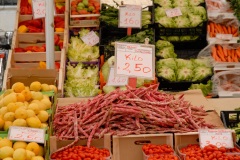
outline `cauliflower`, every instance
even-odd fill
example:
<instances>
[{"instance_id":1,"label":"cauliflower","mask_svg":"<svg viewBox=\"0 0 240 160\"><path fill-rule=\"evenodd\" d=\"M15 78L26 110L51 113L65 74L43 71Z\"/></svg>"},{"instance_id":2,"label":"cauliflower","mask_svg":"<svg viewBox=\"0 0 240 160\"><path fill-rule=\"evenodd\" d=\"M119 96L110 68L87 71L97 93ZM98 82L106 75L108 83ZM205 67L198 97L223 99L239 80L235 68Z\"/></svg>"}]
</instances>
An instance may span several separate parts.
<instances>
[{"instance_id":1,"label":"cauliflower","mask_svg":"<svg viewBox=\"0 0 240 160\"><path fill-rule=\"evenodd\" d=\"M184 67L177 70L177 81L191 81L193 76L193 72L192 69L186 68L188 67Z\"/></svg>"},{"instance_id":2,"label":"cauliflower","mask_svg":"<svg viewBox=\"0 0 240 160\"><path fill-rule=\"evenodd\" d=\"M160 77L161 77L168 80L172 82L176 81L176 76L174 70L168 67L164 66L162 68L158 68L157 71L157 76Z\"/></svg>"},{"instance_id":3,"label":"cauliflower","mask_svg":"<svg viewBox=\"0 0 240 160\"><path fill-rule=\"evenodd\" d=\"M174 19L177 26L177 28L186 28L190 27L190 22L188 18L186 17L188 16L179 16Z\"/></svg>"}]
</instances>

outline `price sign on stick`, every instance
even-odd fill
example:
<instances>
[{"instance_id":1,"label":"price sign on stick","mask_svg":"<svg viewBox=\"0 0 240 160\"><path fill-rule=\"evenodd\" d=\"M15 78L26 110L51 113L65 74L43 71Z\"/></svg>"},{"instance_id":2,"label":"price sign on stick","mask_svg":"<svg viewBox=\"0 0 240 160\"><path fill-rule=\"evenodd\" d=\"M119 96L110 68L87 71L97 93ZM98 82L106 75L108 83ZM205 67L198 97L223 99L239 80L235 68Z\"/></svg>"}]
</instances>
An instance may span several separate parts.
<instances>
[{"instance_id":1,"label":"price sign on stick","mask_svg":"<svg viewBox=\"0 0 240 160\"><path fill-rule=\"evenodd\" d=\"M33 15L34 19L40 18L44 18L46 14L46 11L45 0L32 0Z\"/></svg>"},{"instance_id":2,"label":"price sign on stick","mask_svg":"<svg viewBox=\"0 0 240 160\"><path fill-rule=\"evenodd\" d=\"M45 141L45 130L43 129L31 128L27 127L23 127L11 126L9 129L8 138L11 140L22 141L31 142L44 143Z\"/></svg>"},{"instance_id":3,"label":"price sign on stick","mask_svg":"<svg viewBox=\"0 0 240 160\"><path fill-rule=\"evenodd\" d=\"M218 147L234 148L233 142L232 131L229 129L199 129L199 139L201 148L202 148L210 144L214 145Z\"/></svg>"},{"instance_id":4,"label":"price sign on stick","mask_svg":"<svg viewBox=\"0 0 240 160\"><path fill-rule=\"evenodd\" d=\"M118 27L121 28L141 28L141 21L142 17L141 15L142 11L142 7L139 5L122 5L121 7L120 5L119 12L119 20Z\"/></svg>"},{"instance_id":5,"label":"price sign on stick","mask_svg":"<svg viewBox=\"0 0 240 160\"><path fill-rule=\"evenodd\" d=\"M83 36L80 38L84 41L83 42L90 46L93 46L97 44L98 42L99 44L99 35L98 37L94 31L92 31L90 32L84 36Z\"/></svg>"},{"instance_id":6,"label":"price sign on stick","mask_svg":"<svg viewBox=\"0 0 240 160\"><path fill-rule=\"evenodd\" d=\"M180 8L177 7L177 8L170 9L166 10L166 14L168 17L172 17L181 16L182 14L182 12L181 12Z\"/></svg>"},{"instance_id":7,"label":"price sign on stick","mask_svg":"<svg viewBox=\"0 0 240 160\"><path fill-rule=\"evenodd\" d=\"M139 44L135 43L131 43L115 42L115 54L116 58L115 69L115 74L118 75L122 75L136 77L140 77L148 79L154 79L155 69L155 59L154 61L155 53L155 49L154 45Z\"/></svg>"},{"instance_id":8,"label":"price sign on stick","mask_svg":"<svg viewBox=\"0 0 240 160\"><path fill-rule=\"evenodd\" d=\"M126 76L116 76L114 72L115 72L114 68L110 68L110 71L107 84L105 85L114 86L124 86L128 84L128 77Z\"/></svg>"}]
</instances>

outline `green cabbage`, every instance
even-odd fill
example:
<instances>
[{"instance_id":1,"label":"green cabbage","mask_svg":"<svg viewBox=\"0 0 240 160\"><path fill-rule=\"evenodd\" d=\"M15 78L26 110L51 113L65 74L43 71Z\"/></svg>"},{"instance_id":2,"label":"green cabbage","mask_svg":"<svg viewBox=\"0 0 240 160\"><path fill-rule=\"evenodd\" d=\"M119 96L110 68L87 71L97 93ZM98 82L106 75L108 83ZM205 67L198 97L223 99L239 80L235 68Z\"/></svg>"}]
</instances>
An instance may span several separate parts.
<instances>
[{"instance_id":1,"label":"green cabbage","mask_svg":"<svg viewBox=\"0 0 240 160\"><path fill-rule=\"evenodd\" d=\"M181 11L182 15L183 16L187 16L188 14L193 12L193 7L179 7Z\"/></svg>"},{"instance_id":2,"label":"green cabbage","mask_svg":"<svg viewBox=\"0 0 240 160\"><path fill-rule=\"evenodd\" d=\"M177 70L177 81L191 81L193 76L193 72L192 69L185 67L183 67Z\"/></svg>"},{"instance_id":3,"label":"green cabbage","mask_svg":"<svg viewBox=\"0 0 240 160\"><path fill-rule=\"evenodd\" d=\"M165 17L166 16L166 12L167 8L160 7L156 7L154 11L155 15L155 22L159 22L159 18L161 17Z\"/></svg>"},{"instance_id":4,"label":"green cabbage","mask_svg":"<svg viewBox=\"0 0 240 160\"><path fill-rule=\"evenodd\" d=\"M177 68L177 65L175 59L176 58L168 58L166 59L161 59L156 62L156 68L160 68L165 66L170 68L174 70L178 69Z\"/></svg>"},{"instance_id":5,"label":"green cabbage","mask_svg":"<svg viewBox=\"0 0 240 160\"><path fill-rule=\"evenodd\" d=\"M190 22L188 18L186 17L188 16L179 16L174 19L177 26L177 28L186 28L190 27Z\"/></svg>"},{"instance_id":6,"label":"green cabbage","mask_svg":"<svg viewBox=\"0 0 240 160\"><path fill-rule=\"evenodd\" d=\"M206 9L202 6L195 6L197 7L193 7L193 14L198 15L200 15L203 21L206 21L207 19L207 13Z\"/></svg>"},{"instance_id":7,"label":"green cabbage","mask_svg":"<svg viewBox=\"0 0 240 160\"><path fill-rule=\"evenodd\" d=\"M190 13L188 14L189 18L189 19L191 23L191 27L196 27L202 23L203 21L202 17L199 15L195 15Z\"/></svg>"},{"instance_id":8,"label":"green cabbage","mask_svg":"<svg viewBox=\"0 0 240 160\"><path fill-rule=\"evenodd\" d=\"M185 59L184 59L179 58L175 60L177 64L177 67L180 68L186 67L187 68L192 69L193 67L192 61Z\"/></svg>"},{"instance_id":9,"label":"green cabbage","mask_svg":"<svg viewBox=\"0 0 240 160\"><path fill-rule=\"evenodd\" d=\"M173 7L187 6L188 6L188 0L173 0ZM191 1L192 0L190 0L190 1Z\"/></svg>"},{"instance_id":10,"label":"green cabbage","mask_svg":"<svg viewBox=\"0 0 240 160\"><path fill-rule=\"evenodd\" d=\"M174 48L170 46L169 47L165 47L162 49L157 51L156 54L157 57L168 58L176 58L177 56L175 52L174 53Z\"/></svg>"},{"instance_id":11,"label":"green cabbage","mask_svg":"<svg viewBox=\"0 0 240 160\"><path fill-rule=\"evenodd\" d=\"M159 17L157 22L156 20L156 22L162 25L163 27L168 28L176 28L177 27L175 22L174 19L166 16L167 17Z\"/></svg>"},{"instance_id":12,"label":"green cabbage","mask_svg":"<svg viewBox=\"0 0 240 160\"><path fill-rule=\"evenodd\" d=\"M174 70L168 67L164 66L162 68L158 68L157 71L157 72L158 77L161 77L168 80L173 82L176 81L176 76Z\"/></svg>"},{"instance_id":13,"label":"green cabbage","mask_svg":"<svg viewBox=\"0 0 240 160\"><path fill-rule=\"evenodd\" d=\"M206 58L198 58L196 59L192 59L192 60L194 67L204 66L205 67L211 67L210 59Z\"/></svg>"},{"instance_id":14,"label":"green cabbage","mask_svg":"<svg viewBox=\"0 0 240 160\"><path fill-rule=\"evenodd\" d=\"M170 0L154 0L154 3L157 4L158 4L163 7L172 7L172 1Z\"/></svg>"},{"instance_id":15,"label":"green cabbage","mask_svg":"<svg viewBox=\"0 0 240 160\"><path fill-rule=\"evenodd\" d=\"M208 67L200 66L196 68L194 68L194 76L192 80L193 81L200 81L207 77L212 75L212 69Z\"/></svg>"}]
</instances>

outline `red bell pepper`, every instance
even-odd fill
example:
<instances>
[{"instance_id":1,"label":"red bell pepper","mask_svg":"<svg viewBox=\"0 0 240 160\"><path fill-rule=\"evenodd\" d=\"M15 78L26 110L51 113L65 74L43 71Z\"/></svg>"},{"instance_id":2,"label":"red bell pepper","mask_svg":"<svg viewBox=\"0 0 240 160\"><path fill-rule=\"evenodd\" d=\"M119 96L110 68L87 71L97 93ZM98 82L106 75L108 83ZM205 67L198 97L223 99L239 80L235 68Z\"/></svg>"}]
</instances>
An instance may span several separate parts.
<instances>
[{"instance_id":1,"label":"red bell pepper","mask_svg":"<svg viewBox=\"0 0 240 160\"><path fill-rule=\"evenodd\" d=\"M20 48L14 48L14 51L17 52L25 52L25 50L26 49L22 48L18 47Z\"/></svg>"},{"instance_id":2,"label":"red bell pepper","mask_svg":"<svg viewBox=\"0 0 240 160\"><path fill-rule=\"evenodd\" d=\"M27 26L29 33L34 33L43 32L43 30L33 26Z\"/></svg>"},{"instance_id":3,"label":"red bell pepper","mask_svg":"<svg viewBox=\"0 0 240 160\"><path fill-rule=\"evenodd\" d=\"M55 34L54 37L54 45L58 45L58 42L59 44L60 39L59 35Z\"/></svg>"}]
</instances>

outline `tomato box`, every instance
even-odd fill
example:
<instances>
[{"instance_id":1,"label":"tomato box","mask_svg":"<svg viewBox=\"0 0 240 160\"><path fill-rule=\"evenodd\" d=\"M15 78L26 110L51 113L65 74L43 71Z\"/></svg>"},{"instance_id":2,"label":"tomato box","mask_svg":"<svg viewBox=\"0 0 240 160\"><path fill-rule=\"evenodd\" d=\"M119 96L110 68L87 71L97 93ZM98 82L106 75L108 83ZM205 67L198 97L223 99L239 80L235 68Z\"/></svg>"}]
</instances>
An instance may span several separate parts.
<instances>
[{"instance_id":1,"label":"tomato box","mask_svg":"<svg viewBox=\"0 0 240 160\"><path fill-rule=\"evenodd\" d=\"M116 160L126 160L128 159L135 160L139 159L137 160L143 159L142 146L145 144L150 144L148 143L157 144L165 144L169 145L173 147L173 134L169 133L164 133L166 134L142 134L138 135L118 136L113 136L113 142L112 140L113 150L113 159Z\"/></svg>"}]
</instances>

